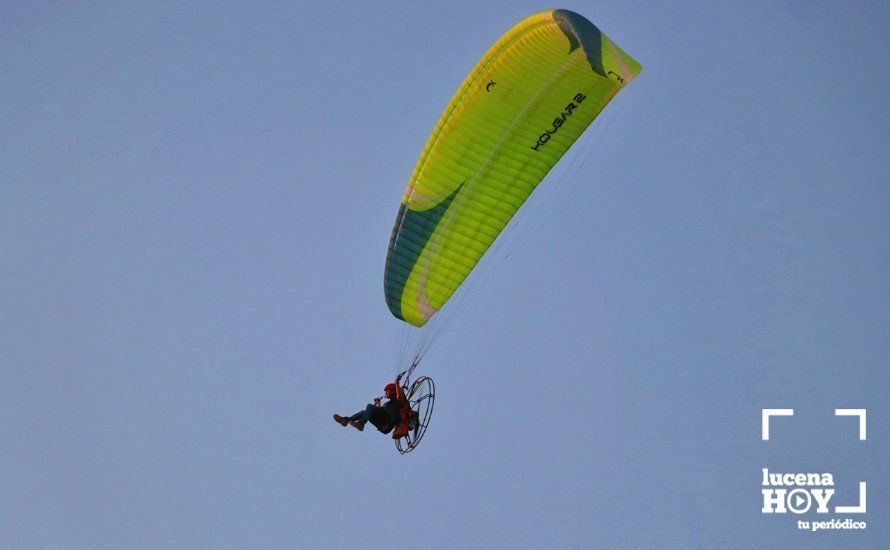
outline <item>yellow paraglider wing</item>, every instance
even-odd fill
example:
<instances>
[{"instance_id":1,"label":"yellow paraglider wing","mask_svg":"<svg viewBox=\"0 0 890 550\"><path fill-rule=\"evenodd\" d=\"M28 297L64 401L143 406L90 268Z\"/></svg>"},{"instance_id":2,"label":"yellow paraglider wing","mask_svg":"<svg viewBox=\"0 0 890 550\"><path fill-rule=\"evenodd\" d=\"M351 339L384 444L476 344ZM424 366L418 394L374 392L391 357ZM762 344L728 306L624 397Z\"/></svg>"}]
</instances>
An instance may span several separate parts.
<instances>
[{"instance_id":1,"label":"yellow paraglider wing","mask_svg":"<svg viewBox=\"0 0 890 550\"><path fill-rule=\"evenodd\" d=\"M385 295L392 314L415 326L422 326L446 303L543 178L620 89L638 74L642 67L581 15L565 10L553 10L533 15L513 27L489 50L463 82L439 120L423 150L404 195L390 241L385 270Z\"/></svg>"}]
</instances>

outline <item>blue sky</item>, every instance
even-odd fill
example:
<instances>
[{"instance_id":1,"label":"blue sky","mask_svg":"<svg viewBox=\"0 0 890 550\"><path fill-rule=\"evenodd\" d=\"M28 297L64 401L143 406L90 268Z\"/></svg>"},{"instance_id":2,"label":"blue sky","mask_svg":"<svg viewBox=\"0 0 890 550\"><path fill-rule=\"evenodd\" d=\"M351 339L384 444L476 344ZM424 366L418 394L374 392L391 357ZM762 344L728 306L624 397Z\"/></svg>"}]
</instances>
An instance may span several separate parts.
<instances>
[{"instance_id":1,"label":"blue sky","mask_svg":"<svg viewBox=\"0 0 890 550\"><path fill-rule=\"evenodd\" d=\"M624 1L561 4L588 17L645 67L583 138L593 152L553 203L539 205L533 231L464 308L421 365L436 381L440 400L422 448L402 458L382 435L336 427L329 414L359 409L395 373L400 327L383 303L382 274L389 234L401 195L421 147L452 93L486 48L521 18L551 6L534 2L410 4L166 3L0 3L0 515L0 545L9 548L354 548L358 546L631 548L882 546L888 538L887 413L890 304L887 72L889 9L880 3L748 2L677 3ZM776 471L832 471L838 480L838 504L851 504L856 481L869 482L868 530L822 534L797 531L795 518L760 514L760 471L764 466ZM762 407L796 408L794 424L778 424L774 441L759 441ZM831 416L836 406L869 409L869 440L861 443L848 423Z\"/></svg>"}]
</instances>

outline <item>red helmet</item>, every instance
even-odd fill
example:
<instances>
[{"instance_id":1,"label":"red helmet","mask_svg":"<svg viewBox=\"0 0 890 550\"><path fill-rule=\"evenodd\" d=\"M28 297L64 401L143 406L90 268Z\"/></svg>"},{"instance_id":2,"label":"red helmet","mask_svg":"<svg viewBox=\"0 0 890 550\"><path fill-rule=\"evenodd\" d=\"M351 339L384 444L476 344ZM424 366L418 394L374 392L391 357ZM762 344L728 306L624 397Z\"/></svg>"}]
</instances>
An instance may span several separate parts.
<instances>
[{"instance_id":1,"label":"red helmet","mask_svg":"<svg viewBox=\"0 0 890 550\"><path fill-rule=\"evenodd\" d=\"M397 395L397 391L398 387L396 383L390 383L385 386L384 392L385 396L389 399L394 399Z\"/></svg>"}]
</instances>

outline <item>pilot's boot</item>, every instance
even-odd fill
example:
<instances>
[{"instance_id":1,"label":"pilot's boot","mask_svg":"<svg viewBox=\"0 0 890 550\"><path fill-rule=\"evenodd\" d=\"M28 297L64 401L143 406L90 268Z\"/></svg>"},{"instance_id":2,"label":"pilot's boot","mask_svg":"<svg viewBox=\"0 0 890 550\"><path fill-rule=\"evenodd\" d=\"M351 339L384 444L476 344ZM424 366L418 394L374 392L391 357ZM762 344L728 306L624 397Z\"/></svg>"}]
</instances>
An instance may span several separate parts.
<instances>
[{"instance_id":1,"label":"pilot's boot","mask_svg":"<svg viewBox=\"0 0 890 550\"><path fill-rule=\"evenodd\" d=\"M333 414L333 419L342 426L346 426L349 422L348 418L341 416L338 414Z\"/></svg>"},{"instance_id":2,"label":"pilot's boot","mask_svg":"<svg viewBox=\"0 0 890 550\"><path fill-rule=\"evenodd\" d=\"M362 423L355 421L348 421L349 424L353 427L360 431L363 431L364 427L364 423Z\"/></svg>"}]
</instances>

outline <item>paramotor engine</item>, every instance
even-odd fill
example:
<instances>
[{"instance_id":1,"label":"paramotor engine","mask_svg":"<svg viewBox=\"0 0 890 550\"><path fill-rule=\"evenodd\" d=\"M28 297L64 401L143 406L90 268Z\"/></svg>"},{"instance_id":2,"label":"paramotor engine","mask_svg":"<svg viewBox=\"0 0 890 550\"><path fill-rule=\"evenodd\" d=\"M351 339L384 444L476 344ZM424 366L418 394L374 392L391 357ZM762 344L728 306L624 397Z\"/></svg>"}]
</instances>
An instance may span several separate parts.
<instances>
[{"instance_id":1,"label":"paramotor engine","mask_svg":"<svg viewBox=\"0 0 890 550\"><path fill-rule=\"evenodd\" d=\"M408 420L409 424L407 434L403 437L395 440L396 447L401 454L409 453L419 444L427 429L432 415L435 398L435 386L433 380L426 376L421 376L411 384L406 380L402 387L411 409Z\"/></svg>"}]
</instances>

